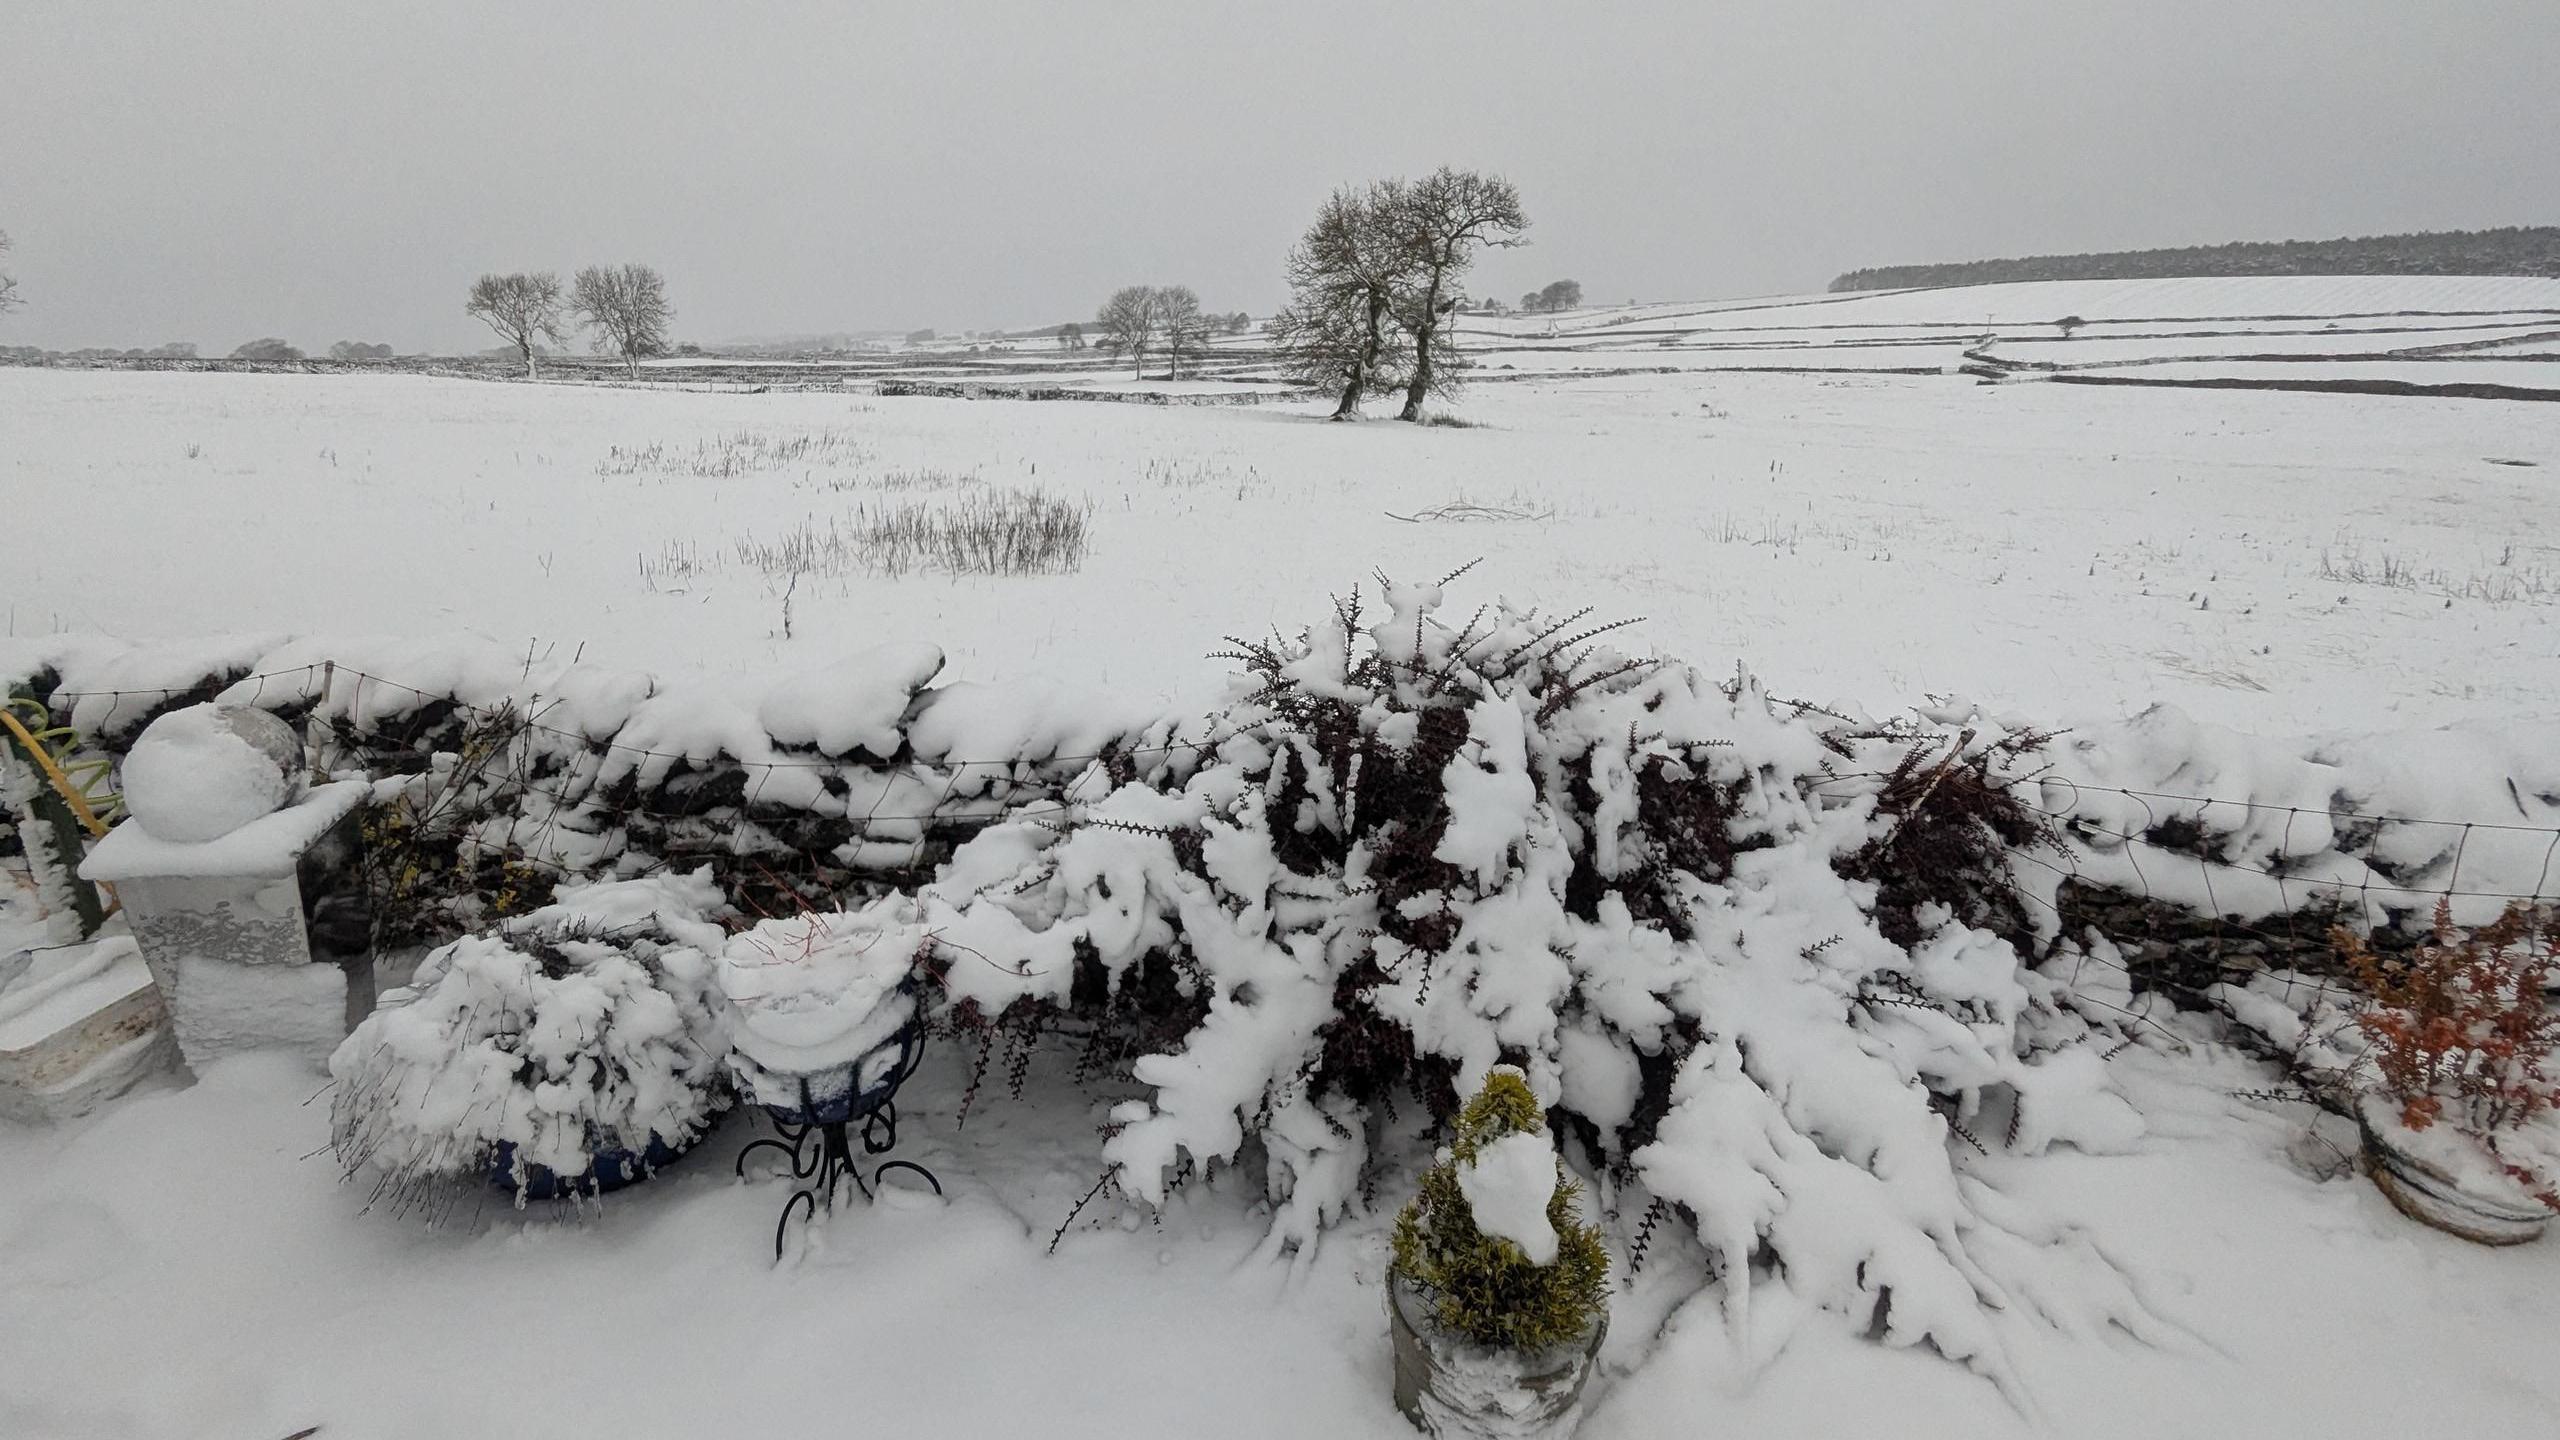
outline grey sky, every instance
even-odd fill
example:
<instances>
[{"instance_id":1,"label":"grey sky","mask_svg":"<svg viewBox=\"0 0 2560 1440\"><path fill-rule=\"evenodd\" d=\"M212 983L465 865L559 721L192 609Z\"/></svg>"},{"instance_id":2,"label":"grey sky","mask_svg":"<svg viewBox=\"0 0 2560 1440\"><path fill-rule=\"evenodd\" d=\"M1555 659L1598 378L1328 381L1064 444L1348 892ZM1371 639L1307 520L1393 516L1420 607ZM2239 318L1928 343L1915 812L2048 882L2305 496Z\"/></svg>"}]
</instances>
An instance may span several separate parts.
<instances>
[{"instance_id":1,"label":"grey sky","mask_svg":"<svg viewBox=\"0 0 2560 1440\"><path fill-rule=\"evenodd\" d=\"M1560 275L1582 279L1593 300L1674 299L1811 289L1853 266L2031 252L2555 222L2560 207L2560 4L2552 0L2143 0L2139 3L1367 4L713 4L343 4L0 0L0 217L29 308L0 322L0 343L131 346L192 339L214 354L261 333L317 348L344 337L447 350L495 343L459 311L477 272L641 259L665 271L684 338L881 327L1030 325L1083 316L1117 283L1188 282L1212 308L1266 311L1281 299L1280 258L1330 186L1447 163L1501 170L1522 188L1535 246L1486 261L1474 289L1508 298Z\"/></svg>"}]
</instances>

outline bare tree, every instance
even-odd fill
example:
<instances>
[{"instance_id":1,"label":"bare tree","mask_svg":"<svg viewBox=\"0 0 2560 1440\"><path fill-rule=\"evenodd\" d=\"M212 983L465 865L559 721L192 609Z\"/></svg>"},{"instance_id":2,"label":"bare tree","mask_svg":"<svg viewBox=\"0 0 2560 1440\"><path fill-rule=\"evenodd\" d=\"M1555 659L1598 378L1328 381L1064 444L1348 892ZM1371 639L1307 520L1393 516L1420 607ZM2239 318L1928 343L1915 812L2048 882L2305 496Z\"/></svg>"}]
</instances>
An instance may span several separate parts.
<instances>
[{"instance_id":1,"label":"bare tree","mask_svg":"<svg viewBox=\"0 0 2560 1440\"><path fill-rule=\"evenodd\" d=\"M1101 333L1100 347L1113 354L1128 353L1132 359L1136 374L1143 378L1144 355L1159 334L1160 314L1155 288L1147 286L1129 286L1116 291L1097 313L1096 327Z\"/></svg>"},{"instance_id":2,"label":"bare tree","mask_svg":"<svg viewBox=\"0 0 2560 1440\"><path fill-rule=\"evenodd\" d=\"M1153 290L1157 325L1168 360L1168 379L1179 379L1179 367L1185 356L1196 358L1204 352L1210 331L1210 321L1202 311L1197 295L1189 286L1174 285Z\"/></svg>"},{"instance_id":3,"label":"bare tree","mask_svg":"<svg viewBox=\"0 0 2560 1440\"><path fill-rule=\"evenodd\" d=\"M1410 258L1396 296L1397 319L1414 338L1414 359L1400 420L1420 422L1425 398L1436 391L1445 393L1455 379L1455 357L1449 346L1449 316L1459 303L1458 285L1478 248L1518 246L1527 223L1515 187L1499 177L1443 168L1404 188L1393 222Z\"/></svg>"},{"instance_id":4,"label":"bare tree","mask_svg":"<svg viewBox=\"0 0 2560 1440\"><path fill-rule=\"evenodd\" d=\"M376 361L392 359L394 352L393 347L386 343L374 343L342 341L331 344L328 354L332 361L351 362Z\"/></svg>"},{"instance_id":5,"label":"bare tree","mask_svg":"<svg viewBox=\"0 0 2560 1440\"><path fill-rule=\"evenodd\" d=\"M24 305L23 298L19 295L18 283L13 275L0 271L0 315ZM5 231L0 231L0 256L5 256L12 247L12 242Z\"/></svg>"},{"instance_id":6,"label":"bare tree","mask_svg":"<svg viewBox=\"0 0 2560 1440\"><path fill-rule=\"evenodd\" d=\"M1352 419L1364 397L1400 383L1402 353L1389 328L1397 290L1409 283L1416 248L1406 244L1398 218L1406 200L1403 182L1389 181L1356 190L1346 187L1331 195L1287 261L1293 301L1270 324L1286 370L1300 380L1340 395L1333 419Z\"/></svg>"},{"instance_id":7,"label":"bare tree","mask_svg":"<svg viewBox=\"0 0 2560 1440\"><path fill-rule=\"evenodd\" d=\"M1086 343L1083 326L1078 322L1068 322L1060 326L1057 336L1057 343L1061 349L1086 349Z\"/></svg>"},{"instance_id":8,"label":"bare tree","mask_svg":"<svg viewBox=\"0 0 2560 1440\"><path fill-rule=\"evenodd\" d=\"M299 362L305 358L304 352L283 339L275 337L263 337L242 343L231 352L231 359L271 363L286 363Z\"/></svg>"},{"instance_id":9,"label":"bare tree","mask_svg":"<svg viewBox=\"0 0 2560 1440\"><path fill-rule=\"evenodd\" d=\"M503 274L485 274L473 284L465 307L466 313L481 320L517 350L529 376L535 374L533 348L536 339L546 337L555 343L568 342L562 327L563 290L556 272Z\"/></svg>"},{"instance_id":10,"label":"bare tree","mask_svg":"<svg viewBox=\"0 0 2560 1440\"><path fill-rule=\"evenodd\" d=\"M1399 326L1369 327L1367 306L1291 305L1275 313L1269 330L1284 374L1327 393L1340 392L1332 420L1356 419L1362 400L1400 389L1411 358L1410 339Z\"/></svg>"},{"instance_id":11,"label":"bare tree","mask_svg":"<svg viewBox=\"0 0 2560 1440\"><path fill-rule=\"evenodd\" d=\"M639 358L664 352L668 347L668 328L673 315L666 299L663 277L652 267L635 263L616 266L588 266L576 274L569 307L580 325L592 332L592 344L599 353L617 353L636 377Z\"/></svg>"}]
</instances>

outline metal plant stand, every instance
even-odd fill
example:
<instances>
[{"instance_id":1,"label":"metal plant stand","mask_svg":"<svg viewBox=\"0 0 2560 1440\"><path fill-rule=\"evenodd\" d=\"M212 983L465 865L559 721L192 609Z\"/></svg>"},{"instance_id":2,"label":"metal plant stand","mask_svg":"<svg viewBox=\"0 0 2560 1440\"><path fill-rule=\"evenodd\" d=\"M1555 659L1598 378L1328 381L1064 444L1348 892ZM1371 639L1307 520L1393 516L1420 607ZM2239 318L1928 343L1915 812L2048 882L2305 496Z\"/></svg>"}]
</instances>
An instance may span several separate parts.
<instances>
[{"instance_id":1,"label":"metal plant stand","mask_svg":"<svg viewBox=\"0 0 2560 1440\"><path fill-rule=\"evenodd\" d=\"M859 1121L862 1155L879 1156L896 1146L898 1123L894 1094L922 1063L923 1027L920 1019L842 1070L797 1077L798 1104L762 1106L774 1123L778 1135L751 1140L738 1154L734 1171L743 1178L750 1156L767 1148L786 1158L791 1178L802 1182L786 1201L775 1228L775 1259L781 1260L794 1214L813 1222L822 1204L832 1214L838 1187L849 1177L868 1202L884 1175L899 1169L920 1176L939 1197L944 1192L938 1178L922 1164L905 1160L884 1160L866 1181L848 1131ZM896 1060L868 1088L858 1085L858 1077L878 1057L895 1050ZM836 1095L828 1082L842 1076L846 1089Z\"/></svg>"}]
</instances>

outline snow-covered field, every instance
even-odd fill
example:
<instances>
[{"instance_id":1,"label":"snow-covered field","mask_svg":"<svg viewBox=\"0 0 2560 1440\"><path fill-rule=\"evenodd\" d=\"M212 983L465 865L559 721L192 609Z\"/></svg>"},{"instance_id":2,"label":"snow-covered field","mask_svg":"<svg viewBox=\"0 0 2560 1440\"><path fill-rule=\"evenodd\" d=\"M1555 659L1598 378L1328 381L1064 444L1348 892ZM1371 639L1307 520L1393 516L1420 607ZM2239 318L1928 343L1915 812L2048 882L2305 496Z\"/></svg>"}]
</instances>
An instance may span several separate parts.
<instances>
[{"instance_id":1,"label":"snow-covered field","mask_svg":"<svg viewBox=\"0 0 2560 1440\"><path fill-rule=\"evenodd\" d=\"M1290 624L1373 570L1427 579L1480 556L1473 593L1646 619L1634 638L1705 665L1746 662L1781 694L1886 707L1951 692L2058 723L2117 718L2161 699L2246 731L2286 734L2548 715L2559 688L2560 537L2547 522L2560 455L2560 405L1967 383L1941 377L1640 375L1480 384L1459 409L1478 429L1321 425L1311 405L1145 406L517 385L405 376L229 376L0 369L0 488L14 497L3 628L20 643L63 631L162 639L229 631L486 635L509 645L658 670L798 668L885 638L929 639L950 651L952 679L1092 682L1152 699L1197 700L1217 684L1222 636ZM1080 574L996 579L882 575L741 558L874 507L1021 485L1090 501L1092 553ZM1461 503L1503 518L1428 519Z\"/></svg>"},{"instance_id":2,"label":"snow-covered field","mask_svg":"<svg viewBox=\"0 0 2560 1440\"><path fill-rule=\"evenodd\" d=\"M529 651L670 671L795 671L891 639L943 645L950 679L1101 686L1147 704L1205 705L1223 676L1222 636L1296 626L1373 569L1424 579L1483 557L1457 594L1646 618L1628 639L1715 668L1746 663L1780 694L1883 711L1952 692L2048 725L2112 720L2158 701L2262 735L2417 729L2463 721L2547 728L2560 707L2560 406L2533 403L1967 382L1946 375L1561 374L1684 363L1764 325L1810 354L1839 341L1885 363L1939 364L1900 327L1999 322L2044 342L2065 313L2117 348L2205 344L2135 330L2262 330L2190 354L2290 351L2307 322L2401 328L2342 339L2339 354L2401 349L2437 325L2555 328L2560 282L2366 280L2031 287L1594 312L1482 334L1488 376L1455 407L1470 428L1322 424L1315 405L1155 406L494 383L412 376L203 375L0 369L0 665L84 634L172 640L223 632L486 637ZM1020 1101L992 1091L957 1125L966 1064L944 1048L911 1086L900 1152L941 1174L948 1205L905 1194L834 1218L804 1255L771 1265L776 1186L732 1181L736 1118L679 1168L576 1223L503 1205L437 1231L362 1207L328 1155L323 1077L262 1056L53 1130L0 1122L0 1437L440 1437L606 1430L642 1437L864 1431L1393 1436L1380 1279L1389 1204L1293 1266L1257 1254L1266 1225L1241 1187L1193 1188L1157 1217L1104 1203L1048 1245L1088 1187L1102 1102L1065 1083L1071 1056L1043 1052ZM1985 1158L1984 1181L2083 1230L2188 1337L2159 1347L2106 1331L2010 1327L2024 1408L1954 1363L1861 1341L1831 1317L1762 1311L1746 1345L1697 1289L1695 1250L1668 1244L1619 1302L1587 1435L2007 1436L2538 1434L2560 1408L2560 1245L2492 1253L2413 1227L2353 1175L2328 1178L2342 1134L2233 1093L2272 1081L2195 1024L2186 1056L2130 1049L2110 1067L2150 1132L2131 1154ZM1091 503L1091 557L1073 575L954 578L769 558L853 511L1030 485ZM26 911L0 894L0 954ZM1984 331L1947 332L1949 364Z\"/></svg>"}]
</instances>

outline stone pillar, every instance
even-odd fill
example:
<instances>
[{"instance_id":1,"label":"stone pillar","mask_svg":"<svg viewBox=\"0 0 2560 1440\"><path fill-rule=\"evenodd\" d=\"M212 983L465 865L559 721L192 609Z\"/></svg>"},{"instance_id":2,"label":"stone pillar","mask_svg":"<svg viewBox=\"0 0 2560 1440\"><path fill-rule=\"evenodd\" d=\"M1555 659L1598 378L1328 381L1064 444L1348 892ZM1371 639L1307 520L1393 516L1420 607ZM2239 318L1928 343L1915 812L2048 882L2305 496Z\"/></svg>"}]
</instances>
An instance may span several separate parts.
<instances>
[{"instance_id":1,"label":"stone pillar","mask_svg":"<svg viewBox=\"0 0 2560 1440\"><path fill-rule=\"evenodd\" d=\"M348 1029L348 972L337 963L315 963L298 869L303 856L352 816L369 791L362 781L325 785L304 794L287 757L271 757L278 777L271 788L234 741L261 755L282 748L260 723L284 729L271 715L202 705L156 720L126 761L126 802L134 817L100 840L82 869L83 878L112 885L166 1006L184 1059L193 1070L227 1053L282 1047L322 1065ZM171 725L173 738L155 750L153 733ZM286 801L260 814L254 799Z\"/></svg>"}]
</instances>

